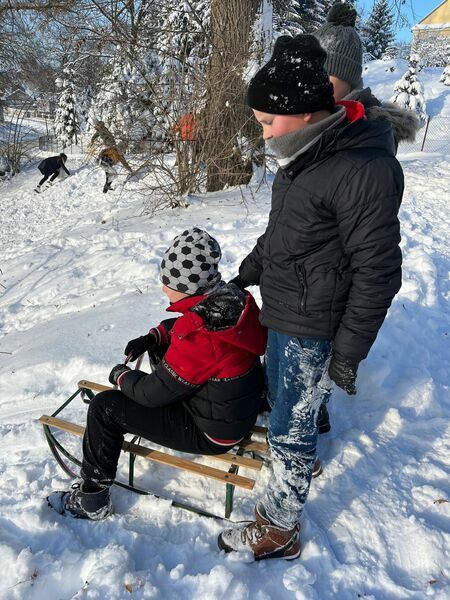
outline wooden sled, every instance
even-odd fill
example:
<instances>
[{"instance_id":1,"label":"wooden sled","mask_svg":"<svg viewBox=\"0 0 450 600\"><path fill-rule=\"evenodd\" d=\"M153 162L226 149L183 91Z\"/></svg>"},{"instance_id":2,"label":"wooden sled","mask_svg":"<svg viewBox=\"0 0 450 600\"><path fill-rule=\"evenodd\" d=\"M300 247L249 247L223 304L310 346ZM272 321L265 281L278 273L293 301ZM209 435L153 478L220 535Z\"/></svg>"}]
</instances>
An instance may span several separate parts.
<instances>
[{"instance_id":1,"label":"wooden sled","mask_svg":"<svg viewBox=\"0 0 450 600\"><path fill-rule=\"evenodd\" d=\"M268 445L266 440L267 428L258 426L254 426L246 439L242 441L231 450L222 454L205 456L206 460L218 463L216 467L212 467L202 464L191 459L170 455L141 444L140 436L135 436L129 441L124 441L122 451L129 453L129 461L128 484L114 480L114 484L141 494L159 496L135 486L134 477L134 463L138 456L157 463L183 470L196 475L216 480L226 485L225 504L225 519L229 518L232 512L235 486L251 491L255 484L255 477L262 467L268 451ZM81 466L80 461L68 452L56 438L51 429L62 430L80 437L84 434L85 428L79 425L62 419L57 416L74 398L81 394L84 402L89 403L97 392L112 390L112 387L81 379L78 383L78 390L51 415L42 415L39 420L43 427L51 451L58 463L65 472L72 477L79 477L66 462L65 458L77 466ZM171 505L191 511L204 516L222 518L207 511L187 504L172 500ZM239 469L245 469L252 472L253 477L239 474Z\"/></svg>"}]
</instances>

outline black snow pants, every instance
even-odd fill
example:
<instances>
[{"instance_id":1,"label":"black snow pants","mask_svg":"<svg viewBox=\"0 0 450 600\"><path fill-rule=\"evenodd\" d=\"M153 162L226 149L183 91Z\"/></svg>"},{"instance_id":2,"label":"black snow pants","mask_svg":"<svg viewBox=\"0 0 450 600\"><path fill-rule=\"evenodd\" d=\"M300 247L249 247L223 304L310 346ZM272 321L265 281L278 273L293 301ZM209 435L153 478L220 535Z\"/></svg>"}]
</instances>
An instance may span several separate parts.
<instances>
[{"instance_id":1,"label":"black snow pants","mask_svg":"<svg viewBox=\"0 0 450 600\"><path fill-rule=\"evenodd\" d=\"M46 173L43 178L39 181L38 186L38 187L42 186L50 177L50 182L53 182L59 174L60 171L58 169L56 172L52 173Z\"/></svg>"},{"instance_id":2,"label":"black snow pants","mask_svg":"<svg viewBox=\"0 0 450 600\"><path fill-rule=\"evenodd\" d=\"M89 405L86 430L83 440L83 456L81 476L84 481L94 485L99 484L110 485L114 479L125 432L138 435L159 445L183 452L209 455L223 453L227 449L210 441L199 429L188 411L180 401L163 407L149 408L135 402L118 390L112 390L98 393Z\"/></svg>"}]
</instances>

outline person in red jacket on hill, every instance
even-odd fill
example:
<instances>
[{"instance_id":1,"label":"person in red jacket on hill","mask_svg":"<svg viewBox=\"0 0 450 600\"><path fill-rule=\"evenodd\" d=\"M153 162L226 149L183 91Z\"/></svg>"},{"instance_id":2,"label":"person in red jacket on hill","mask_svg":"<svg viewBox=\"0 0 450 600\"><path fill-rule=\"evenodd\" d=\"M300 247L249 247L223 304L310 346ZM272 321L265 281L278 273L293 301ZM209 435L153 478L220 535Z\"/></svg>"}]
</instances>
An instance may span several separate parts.
<instances>
[{"instance_id":1,"label":"person in red jacket on hill","mask_svg":"<svg viewBox=\"0 0 450 600\"><path fill-rule=\"evenodd\" d=\"M262 369L259 356L264 355L267 337L266 330L259 322L259 310L252 296L232 283L225 284L218 269L221 253L219 243L205 231L194 227L176 237L161 261L161 280L170 304L168 311L183 316L166 320L143 336L130 341L125 348L125 354L132 362L147 351L162 358L151 375L119 363L112 370L108 379L120 389L98 393L90 403L83 443L83 458L80 482L75 483L70 491L54 492L47 498L49 505L61 514L94 520L103 519L112 513L110 494L125 433L139 435L157 444L188 453L219 454L231 448L244 438L255 423L261 404L263 385Z\"/></svg>"}]
</instances>

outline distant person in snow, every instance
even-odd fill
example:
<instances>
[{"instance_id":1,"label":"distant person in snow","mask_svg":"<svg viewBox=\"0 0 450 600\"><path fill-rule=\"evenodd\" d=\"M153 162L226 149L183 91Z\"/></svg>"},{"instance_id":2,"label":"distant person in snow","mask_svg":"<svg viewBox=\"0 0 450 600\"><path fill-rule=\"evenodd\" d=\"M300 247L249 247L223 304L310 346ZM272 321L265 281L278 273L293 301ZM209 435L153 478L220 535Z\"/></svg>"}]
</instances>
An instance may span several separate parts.
<instances>
[{"instance_id":1,"label":"distant person in snow","mask_svg":"<svg viewBox=\"0 0 450 600\"><path fill-rule=\"evenodd\" d=\"M47 186L51 185L56 178L60 173L63 169L67 175L70 176L70 173L66 167L65 164L67 160L67 155L61 152L58 156L54 156L44 159L39 163L38 168L44 176L39 182L35 190L35 191L39 193L43 184L49 179Z\"/></svg>"},{"instance_id":2,"label":"distant person in snow","mask_svg":"<svg viewBox=\"0 0 450 600\"><path fill-rule=\"evenodd\" d=\"M344 100L358 101L364 104L366 119L376 121L382 120L391 124L397 149L399 142L413 142L417 132L420 128L420 121L415 113L404 109L393 103L387 102L380 102L372 93L370 87L364 87L362 78L363 60L363 45L355 27L357 12L354 7L347 3L338 3L331 7L325 24L314 34L327 53L325 68L333 85L334 98L336 102ZM319 433L327 433L330 429L330 421L325 401L319 413Z\"/></svg>"},{"instance_id":3,"label":"distant person in snow","mask_svg":"<svg viewBox=\"0 0 450 600\"><path fill-rule=\"evenodd\" d=\"M267 427L272 463L272 472L264 495L255 507L255 520L243 526L222 532L217 542L225 552L250 551L256 560L273 558L294 559L300 555L300 518L306 502L316 456L319 408L328 399L333 382L348 394L355 395L358 365L367 355L385 318L388 309L401 284L400 228L398 214L404 186L403 172L395 156L395 144L390 123L384 120L366 120L362 103L351 101L335 105L332 85L324 68L326 53L313 35L279 36L270 61L258 71L248 86L247 101L261 127L269 151L280 163L272 188L272 205L266 230L240 266L238 275L233 281L242 288L259 284L262 301L260 320L268 329L268 341L264 364L271 410Z\"/></svg>"},{"instance_id":4,"label":"distant person in snow","mask_svg":"<svg viewBox=\"0 0 450 600\"><path fill-rule=\"evenodd\" d=\"M347 3L337 3L331 8L324 25L314 34L317 38L327 53L325 67L334 88L334 97L336 101L346 100L359 101L364 105L367 119L388 121L392 127L397 147L400 142L413 142L421 125L417 115L413 112L402 108L392 102L380 102L372 93L370 87L364 87L362 78L363 58L363 48L361 40L355 28L357 13L354 7Z\"/></svg>"},{"instance_id":5,"label":"distant person in snow","mask_svg":"<svg viewBox=\"0 0 450 600\"><path fill-rule=\"evenodd\" d=\"M115 365L108 379L120 389L98 393L89 405L86 429L83 442L83 459L81 469L81 482L73 485L70 491L52 493L48 498L49 505L61 514L96 520L104 518L111 514L110 488L115 478L117 465L125 433L132 433L159 444L179 451L207 455L221 454L240 442L249 432L256 420L260 408L263 380L260 358L266 348L266 330L259 322L259 310L252 296L231 283L223 282L218 268L221 252L218 242L205 231L195 227L177 236L164 255L160 269L162 288L170 303L169 313L182 313L178 318L167 319L144 335L128 342L123 352L131 362L146 352L161 359L151 374L129 368L126 364Z\"/></svg>"},{"instance_id":6,"label":"distant person in snow","mask_svg":"<svg viewBox=\"0 0 450 600\"><path fill-rule=\"evenodd\" d=\"M112 190L112 183L118 174L115 168L119 162L130 172L132 172L131 168L116 146L112 146L102 150L98 157L98 165L104 170L106 179L103 189L103 193L107 193L110 190Z\"/></svg>"}]
</instances>

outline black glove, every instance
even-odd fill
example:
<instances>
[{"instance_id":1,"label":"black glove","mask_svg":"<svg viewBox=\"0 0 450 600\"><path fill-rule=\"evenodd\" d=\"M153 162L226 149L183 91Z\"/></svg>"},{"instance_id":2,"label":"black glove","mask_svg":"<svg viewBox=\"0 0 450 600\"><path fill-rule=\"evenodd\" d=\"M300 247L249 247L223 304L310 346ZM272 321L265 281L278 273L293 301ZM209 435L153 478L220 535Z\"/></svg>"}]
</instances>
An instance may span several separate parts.
<instances>
[{"instance_id":1,"label":"black glove","mask_svg":"<svg viewBox=\"0 0 450 600\"><path fill-rule=\"evenodd\" d=\"M338 359L333 355L328 369L328 373L331 379L342 389L348 394L352 395L356 394L356 385L355 385L358 367L358 363L354 364L347 361Z\"/></svg>"},{"instance_id":2,"label":"black glove","mask_svg":"<svg viewBox=\"0 0 450 600\"><path fill-rule=\"evenodd\" d=\"M123 353L128 357L130 354L130 361L134 361L140 356L147 351L152 350L157 344L156 336L151 332L148 334L129 341Z\"/></svg>"},{"instance_id":3,"label":"black glove","mask_svg":"<svg viewBox=\"0 0 450 600\"><path fill-rule=\"evenodd\" d=\"M245 291L245 288L249 285L241 279L240 275L237 275L237 276L228 282L228 283L232 283L236 285L237 287L243 291Z\"/></svg>"},{"instance_id":4,"label":"black glove","mask_svg":"<svg viewBox=\"0 0 450 600\"><path fill-rule=\"evenodd\" d=\"M110 383L114 385L117 385L118 378L124 373L131 370L131 369L124 364L119 364L114 367L113 368L110 373L109 378Z\"/></svg>"}]
</instances>

